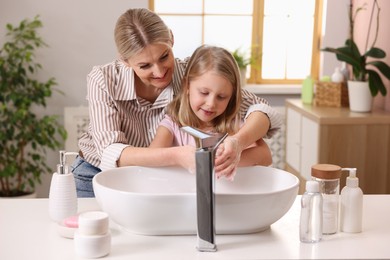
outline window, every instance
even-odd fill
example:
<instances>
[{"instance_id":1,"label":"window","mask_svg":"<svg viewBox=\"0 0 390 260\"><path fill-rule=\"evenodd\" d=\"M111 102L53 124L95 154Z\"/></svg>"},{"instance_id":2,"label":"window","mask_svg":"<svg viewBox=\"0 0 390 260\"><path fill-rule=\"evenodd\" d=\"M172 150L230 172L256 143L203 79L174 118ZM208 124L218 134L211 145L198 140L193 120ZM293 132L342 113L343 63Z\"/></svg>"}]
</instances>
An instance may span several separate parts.
<instances>
[{"instance_id":1,"label":"window","mask_svg":"<svg viewBox=\"0 0 390 260\"><path fill-rule=\"evenodd\" d=\"M293 83L300 83L308 75L318 75L318 69L319 53L318 46L320 38L320 27L322 0L211 0L150 0L150 6L166 23L173 31L175 42L173 50L176 56L180 58L188 57L200 44L208 44L220 46L232 51L238 49L252 57L253 63L247 74L250 83L280 83L284 84Z\"/></svg>"}]
</instances>

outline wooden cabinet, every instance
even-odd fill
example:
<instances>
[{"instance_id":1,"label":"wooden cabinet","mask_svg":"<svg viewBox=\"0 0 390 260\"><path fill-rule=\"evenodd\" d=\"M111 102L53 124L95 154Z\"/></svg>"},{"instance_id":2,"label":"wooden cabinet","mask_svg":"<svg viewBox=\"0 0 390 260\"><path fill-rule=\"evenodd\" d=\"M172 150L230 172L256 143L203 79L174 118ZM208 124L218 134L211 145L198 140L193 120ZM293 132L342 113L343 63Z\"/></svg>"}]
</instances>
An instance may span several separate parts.
<instances>
[{"instance_id":1,"label":"wooden cabinet","mask_svg":"<svg viewBox=\"0 0 390 260\"><path fill-rule=\"evenodd\" d=\"M310 179L310 166L318 162L318 137L319 127L317 123L303 115L297 111L293 109L289 108L287 111L287 121L286 125L288 130L286 140L286 159L290 166L300 173L303 178L307 180Z\"/></svg>"},{"instance_id":2,"label":"wooden cabinet","mask_svg":"<svg viewBox=\"0 0 390 260\"><path fill-rule=\"evenodd\" d=\"M300 192L304 190L304 181L311 178L311 166L318 163L326 163L338 165L342 167L356 167L360 182L360 186L365 194L390 194L390 113L382 111L374 111L370 113L354 113L347 108L319 107L302 104L301 99L287 99L286 104L286 170L296 174L302 180ZM341 189L345 184L345 178L348 172L344 172L341 181Z\"/></svg>"}]
</instances>

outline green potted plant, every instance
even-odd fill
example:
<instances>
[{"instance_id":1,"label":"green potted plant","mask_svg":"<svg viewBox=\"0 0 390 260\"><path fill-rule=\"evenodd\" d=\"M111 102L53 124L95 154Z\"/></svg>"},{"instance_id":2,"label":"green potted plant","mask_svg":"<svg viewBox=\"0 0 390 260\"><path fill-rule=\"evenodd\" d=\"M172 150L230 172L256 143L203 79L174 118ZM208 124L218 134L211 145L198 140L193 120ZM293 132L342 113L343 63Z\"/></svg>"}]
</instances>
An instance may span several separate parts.
<instances>
[{"instance_id":1,"label":"green potted plant","mask_svg":"<svg viewBox=\"0 0 390 260\"><path fill-rule=\"evenodd\" d=\"M251 65L253 61L250 55L249 55L243 51L239 48L233 51L232 54L237 63L239 68L242 69L246 69L248 65Z\"/></svg>"},{"instance_id":2,"label":"green potted plant","mask_svg":"<svg viewBox=\"0 0 390 260\"><path fill-rule=\"evenodd\" d=\"M46 100L51 97L53 88L56 84L55 78L51 78L45 81L40 81L37 72L41 69L41 65L35 61L35 52L38 47L47 46L36 31L43 26L38 15L32 20L24 19L17 27L7 24L6 41L0 50L0 196L20 196L35 191L36 184L41 182L41 175L51 171L46 162L46 155L47 149L55 150L61 146L66 137L66 132L63 126L59 124L58 117L53 115L40 116L33 110L42 107L46 107Z\"/></svg>"},{"instance_id":3,"label":"green potted plant","mask_svg":"<svg viewBox=\"0 0 390 260\"><path fill-rule=\"evenodd\" d=\"M248 66L253 64L254 60L253 59L250 55L243 51L239 48L236 48L232 53L232 55L236 61L238 66L240 70L241 81L241 85L242 87L245 86L246 82L246 76L247 68Z\"/></svg>"},{"instance_id":4,"label":"green potted plant","mask_svg":"<svg viewBox=\"0 0 390 260\"><path fill-rule=\"evenodd\" d=\"M375 47L375 45L378 35L379 17L380 9L376 0L375 0L373 8L377 8L377 24L374 41L372 43L370 47L368 47L368 40L365 53L361 53L354 40L353 34L354 26L353 26L357 15L361 10L365 10L365 6L356 9L355 13L353 13L353 6L351 1L349 10L350 32L349 38L345 42L344 46L337 48L333 48L327 47L322 49L322 51L334 53L339 61L345 62L351 66L352 70L352 74L348 84L350 110L358 112L367 112L371 110L372 102L372 98L380 93L384 96L388 93L380 75L381 74L390 80L390 66L381 60L386 57L386 53L382 49ZM357 97L366 97L367 101L354 99ZM360 89L367 94L354 93ZM370 18L369 28L371 28L372 14ZM370 33L369 31L367 35L367 41Z\"/></svg>"}]
</instances>

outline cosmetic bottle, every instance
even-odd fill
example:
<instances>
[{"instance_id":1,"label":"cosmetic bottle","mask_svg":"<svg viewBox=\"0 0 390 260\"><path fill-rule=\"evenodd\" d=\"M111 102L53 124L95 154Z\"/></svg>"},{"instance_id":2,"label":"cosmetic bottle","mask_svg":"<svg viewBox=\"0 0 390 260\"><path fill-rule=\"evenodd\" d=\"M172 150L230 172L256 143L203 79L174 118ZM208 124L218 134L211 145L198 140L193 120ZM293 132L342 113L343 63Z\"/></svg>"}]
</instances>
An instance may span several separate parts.
<instances>
[{"instance_id":1,"label":"cosmetic bottle","mask_svg":"<svg viewBox=\"0 0 390 260\"><path fill-rule=\"evenodd\" d=\"M323 202L321 193L319 191L319 183L315 181L306 181L306 192L302 195L301 202L300 230L300 241L307 243L315 243L320 241L322 237L322 212Z\"/></svg>"},{"instance_id":2,"label":"cosmetic bottle","mask_svg":"<svg viewBox=\"0 0 390 260\"><path fill-rule=\"evenodd\" d=\"M336 67L334 72L331 77L331 81L335 83L340 83L344 82L344 76L341 71L339 67Z\"/></svg>"},{"instance_id":3,"label":"cosmetic bottle","mask_svg":"<svg viewBox=\"0 0 390 260\"><path fill-rule=\"evenodd\" d=\"M362 220L363 198L363 193L359 186L359 181L356 175L356 168L342 168L349 171L349 176L346 180L346 186L342 189L341 193L340 214L340 229L342 232L353 233L357 233L362 231Z\"/></svg>"},{"instance_id":4,"label":"cosmetic bottle","mask_svg":"<svg viewBox=\"0 0 390 260\"><path fill-rule=\"evenodd\" d=\"M328 235L337 233L338 229L339 203L339 191L341 172L341 167L336 165L328 164L318 164L311 167L313 168L311 170L312 179L319 183L319 190L322 195L323 199L323 234Z\"/></svg>"},{"instance_id":5,"label":"cosmetic bottle","mask_svg":"<svg viewBox=\"0 0 390 260\"><path fill-rule=\"evenodd\" d=\"M307 76L304 80L302 84L301 97L302 102L305 104L312 104L313 98L313 88L314 82L311 76Z\"/></svg>"},{"instance_id":6,"label":"cosmetic bottle","mask_svg":"<svg viewBox=\"0 0 390 260\"><path fill-rule=\"evenodd\" d=\"M346 62L342 62L341 72L343 75L345 83L346 82L349 80L349 70L348 70Z\"/></svg>"},{"instance_id":7,"label":"cosmetic bottle","mask_svg":"<svg viewBox=\"0 0 390 260\"><path fill-rule=\"evenodd\" d=\"M52 220L59 223L68 217L73 216L77 214L77 196L74 177L73 174L68 172L68 167L66 163L66 155L73 155L78 154L72 152L60 151L60 161L57 167L57 171L53 174L50 187L49 198L49 215Z\"/></svg>"}]
</instances>

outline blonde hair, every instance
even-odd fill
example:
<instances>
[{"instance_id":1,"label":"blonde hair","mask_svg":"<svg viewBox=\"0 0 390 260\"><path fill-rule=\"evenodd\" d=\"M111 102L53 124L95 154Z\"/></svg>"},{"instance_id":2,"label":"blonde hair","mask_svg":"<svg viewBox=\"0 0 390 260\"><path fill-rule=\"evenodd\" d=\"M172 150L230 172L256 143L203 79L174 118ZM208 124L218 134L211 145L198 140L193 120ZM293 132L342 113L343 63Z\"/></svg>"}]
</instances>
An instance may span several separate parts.
<instances>
[{"instance_id":1,"label":"blonde hair","mask_svg":"<svg viewBox=\"0 0 390 260\"><path fill-rule=\"evenodd\" d=\"M229 81L233 87L233 92L226 109L223 113L214 119L212 123L215 129L215 132L233 134L238 131L239 123L239 118L238 114L241 103L241 92L240 75L237 63L230 52L223 48L212 46L204 45L197 48L191 57L189 61L183 78L181 91L169 105L167 112L171 117L180 127L184 126L201 127L201 120L195 115L190 106L188 94L187 94L190 82L209 71L213 71Z\"/></svg>"},{"instance_id":2,"label":"blonde hair","mask_svg":"<svg viewBox=\"0 0 390 260\"><path fill-rule=\"evenodd\" d=\"M172 48L173 44L173 37L169 29L158 15L148 9L141 8L137 9L130 9L128 10L118 18L115 28L114 33L115 40L118 52L122 59L126 61L144 49L147 45L159 43L168 45Z\"/></svg>"}]
</instances>

